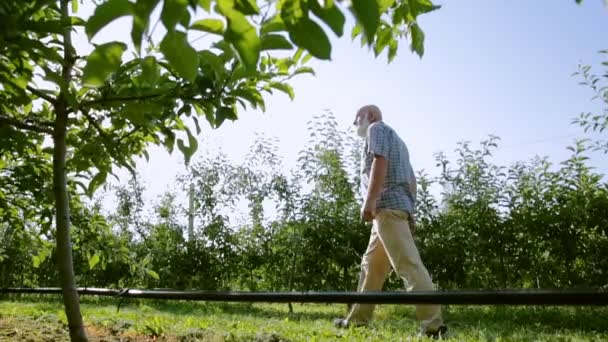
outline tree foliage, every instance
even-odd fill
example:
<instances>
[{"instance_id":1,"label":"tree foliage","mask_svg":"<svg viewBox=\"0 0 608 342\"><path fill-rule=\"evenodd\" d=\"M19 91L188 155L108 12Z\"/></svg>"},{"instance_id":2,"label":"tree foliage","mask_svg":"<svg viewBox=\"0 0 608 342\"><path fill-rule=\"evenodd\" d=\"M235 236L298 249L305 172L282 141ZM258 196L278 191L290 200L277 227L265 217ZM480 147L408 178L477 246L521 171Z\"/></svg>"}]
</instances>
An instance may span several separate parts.
<instances>
[{"instance_id":1,"label":"tree foliage","mask_svg":"<svg viewBox=\"0 0 608 342\"><path fill-rule=\"evenodd\" d=\"M589 88L593 93L592 100L599 102L601 107L600 112L596 113L588 112L581 113L573 122L583 128L586 133L594 132L603 135L608 127L608 58L601 63L605 70L603 75L593 74L591 65L579 65L579 70L573 74L581 79L580 84ZM600 138L593 141L595 150L599 150L608 153L608 140ZM599 53L605 58L608 54L608 50L603 50Z\"/></svg>"}]
</instances>

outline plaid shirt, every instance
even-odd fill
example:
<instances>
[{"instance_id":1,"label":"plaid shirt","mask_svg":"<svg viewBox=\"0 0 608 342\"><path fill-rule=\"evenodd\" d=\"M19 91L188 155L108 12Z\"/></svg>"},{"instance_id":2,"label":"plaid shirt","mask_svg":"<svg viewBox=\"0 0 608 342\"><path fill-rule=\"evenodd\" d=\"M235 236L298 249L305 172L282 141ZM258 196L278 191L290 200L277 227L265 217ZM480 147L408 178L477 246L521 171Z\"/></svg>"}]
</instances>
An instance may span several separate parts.
<instances>
[{"instance_id":1,"label":"plaid shirt","mask_svg":"<svg viewBox=\"0 0 608 342\"><path fill-rule=\"evenodd\" d=\"M410 189L410 185L415 182L415 175L410 162L408 149L403 141L392 128L382 122L376 122L369 126L362 156L361 167L361 189L363 198L366 198L369 184L371 168L374 155L379 155L385 157L387 161L387 174L385 180L384 188L377 202L377 209L393 209L405 211L414 217L415 212L415 196Z\"/></svg>"}]
</instances>

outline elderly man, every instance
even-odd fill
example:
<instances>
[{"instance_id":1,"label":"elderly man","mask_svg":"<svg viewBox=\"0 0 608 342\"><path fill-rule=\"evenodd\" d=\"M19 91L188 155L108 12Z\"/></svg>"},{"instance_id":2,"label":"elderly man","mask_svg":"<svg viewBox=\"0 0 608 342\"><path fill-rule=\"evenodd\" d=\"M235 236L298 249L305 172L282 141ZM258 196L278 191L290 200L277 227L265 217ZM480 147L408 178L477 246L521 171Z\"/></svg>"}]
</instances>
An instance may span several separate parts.
<instances>
[{"instance_id":1,"label":"elderly man","mask_svg":"<svg viewBox=\"0 0 608 342\"><path fill-rule=\"evenodd\" d=\"M355 123L358 135L365 139L364 151L362 155L361 184L364 200L361 211L361 218L367 222L373 222L369 243L361 263L361 273L357 291L380 291L392 267L399 276L404 280L407 290L434 290L431 278L421 259L412 235L415 228L414 217L416 194L416 180L409 158L409 153L405 144L393 129L382 121L382 113L376 105L363 106L357 113ZM440 305L416 305L416 316L420 324L420 335L436 338L447 337L447 328L442 321ZM346 318L338 318L333 322L337 327L345 328L351 325L358 326L366 325L372 319L374 304L354 304Z\"/></svg>"}]
</instances>

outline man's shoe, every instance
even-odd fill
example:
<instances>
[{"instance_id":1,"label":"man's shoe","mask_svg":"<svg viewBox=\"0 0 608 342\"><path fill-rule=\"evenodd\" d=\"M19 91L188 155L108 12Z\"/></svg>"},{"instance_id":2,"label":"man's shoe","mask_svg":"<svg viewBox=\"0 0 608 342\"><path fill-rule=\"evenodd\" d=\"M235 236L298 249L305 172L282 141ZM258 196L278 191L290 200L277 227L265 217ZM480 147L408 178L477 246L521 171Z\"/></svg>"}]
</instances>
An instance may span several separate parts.
<instances>
[{"instance_id":1,"label":"man's shoe","mask_svg":"<svg viewBox=\"0 0 608 342\"><path fill-rule=\"evenodd\" d=\"M449 334L448 329L446 325L443 325L434 330L428 330L424 332L422 332L417 336L421 337L425 336L432 339L441 340L446 339L450 337Z\"/></svg>"},{"instance_id":2,"label":"man's shoe","mask_svg":"<svg viewBox=\"0 0 608 342\"><path fill-rule=\"evenodd\" d=\"M336 328L341 328L339 329L347 328L348 326L348 321L345 319L341 318L337 318L335 319L334 319L333 323Z\"/></svg>"},{"instance_id":3,"label":"man's shoe","mask_svg":"<svg viewBox=\"0 0 608 342\"><path fill-rule=\"evenodd\" d=\"M363 327L367 326L367 324L362 322L351 322L344 318L335 318L333 322L335 327L342 329L345 329L351 327Z\"/></svg>"}]
</instances>

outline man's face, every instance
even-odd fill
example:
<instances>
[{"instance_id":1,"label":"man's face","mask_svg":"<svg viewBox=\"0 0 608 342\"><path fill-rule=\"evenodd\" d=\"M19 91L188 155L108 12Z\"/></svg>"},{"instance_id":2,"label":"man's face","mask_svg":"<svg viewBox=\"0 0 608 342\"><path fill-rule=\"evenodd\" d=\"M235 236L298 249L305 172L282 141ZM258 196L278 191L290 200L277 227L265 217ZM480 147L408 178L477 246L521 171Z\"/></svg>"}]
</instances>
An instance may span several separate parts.
<instances>
[{"instance_id":1,"label":"man's face","mask_svg":"<svg viewBox=\"0 0 608 342\"><path fill-rule=\"evenodd\" d=\"M355 119L354 124L356 128L357 135L358 135L362 138L366 138L367 132L367 130L370 124L368 116L366 112L362 111L357 114Z\"/></svg>"}]
</instances>

